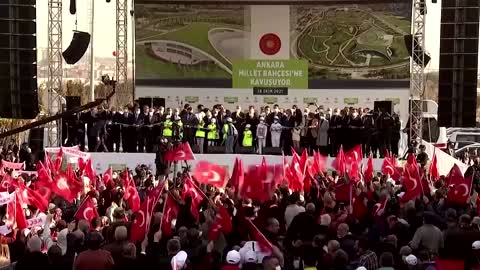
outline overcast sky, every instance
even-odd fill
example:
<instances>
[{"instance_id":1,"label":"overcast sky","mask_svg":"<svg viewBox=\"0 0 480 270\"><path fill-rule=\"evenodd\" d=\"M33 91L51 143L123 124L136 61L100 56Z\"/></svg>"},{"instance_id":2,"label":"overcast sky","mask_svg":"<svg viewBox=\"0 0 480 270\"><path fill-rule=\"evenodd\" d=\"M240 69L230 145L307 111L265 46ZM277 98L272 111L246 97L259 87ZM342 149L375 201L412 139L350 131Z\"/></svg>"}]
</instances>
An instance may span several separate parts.
<instances>
[{"instance_id":1,"label":"overcast sky","mask_svg":"<svg viewBox=\"0 0 480 270\"><path fill-rule=\"evenodd\" d=\"M101 57L110 57L115 49L116 27L115 0L108 3L104 0L95 0L95 31L94 33L95 55ZM440 18L441 0L436 4L432 4L430 0L426 0L428 10L427 14L426 33L426 48L432 57L432 60L427 68L437 70L438 66L440 23ZM75 20L77 17L78 26L78 30L89 32L88 9L90 0L77 1L77 16L69 14L69 0L64 0L63 13L63 49L67 48L71 40L75 26ZM38 47L47 47L47 30L48 0L37 0L37 23ZM128 29L129 31L128 40L129 53L131 49L131 22L129 17L129 24ZM130 8L131 0L128 0Z\"/></svg>"}]
</instances>

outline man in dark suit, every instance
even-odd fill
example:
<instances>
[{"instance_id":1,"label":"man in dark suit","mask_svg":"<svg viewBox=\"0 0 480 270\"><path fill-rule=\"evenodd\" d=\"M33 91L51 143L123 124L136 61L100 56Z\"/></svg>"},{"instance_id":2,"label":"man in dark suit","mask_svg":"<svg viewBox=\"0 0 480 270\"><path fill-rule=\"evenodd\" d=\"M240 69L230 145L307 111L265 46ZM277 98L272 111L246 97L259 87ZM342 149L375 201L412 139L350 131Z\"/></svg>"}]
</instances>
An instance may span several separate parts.
<instances>
[{"instance_id":1,"label":"man in dark suit","mask_svg":"<svg viewBox=\"0 0 480 270\"><path fill-rule=\"evenodd\" d=\"M131 111L130 111L128 107L125 107L121 123L122 125L121 133L122 135L122 144L123 152L132 152L132 145L131 140L136 137L132 137L131 129L131 125L133 125L135 120L133 115Z\"/></svg>"},{"instance_id":2,"label":"man in dark suit","mask_svg":"<svg viewBox=\"0 0 480 270\"><path fill-rule=\"evenodd\" d=\"M180 116L183 124L183 141L189 143L192 148L194 144L195 133L195 129L197 124L197 119L193 113L193 109L190 105L186 104L186 107L182 112Z\"/></svg>"},{"instance_id":3,"label":"man in dark suit","mask_svg":"<svg viewBox=\"0 0 480 270\"><path fill-rule=\"evenodd\" d=\"M132 133L136 135L135 136L136 140L133 140L132 150L133 152L137 152L137 144L138 146L138 152L144 152L144 136L142 133L142 129L144 125L145 113L145 108L147 111L147 115L148 113L148 106L145 106L143 112L141 112L140 107L135 107L134 120L134 127L132 127Z\"/></svg>"},{"instance_id":4,"label":"man in dark suit","mask_svg":"<svg viewBox=\"0 0 480 270\"><path fill-rule=\"evenodd\" d=\"M97 122L98 112L97 108L92 108L90 111L83 114L83 118L84 120L87 124L87 131L88 147L88 151L90 152L94 152L97 143L98 131L96 126L95 125L96 120Z\"/></svg>"}]
</instances>

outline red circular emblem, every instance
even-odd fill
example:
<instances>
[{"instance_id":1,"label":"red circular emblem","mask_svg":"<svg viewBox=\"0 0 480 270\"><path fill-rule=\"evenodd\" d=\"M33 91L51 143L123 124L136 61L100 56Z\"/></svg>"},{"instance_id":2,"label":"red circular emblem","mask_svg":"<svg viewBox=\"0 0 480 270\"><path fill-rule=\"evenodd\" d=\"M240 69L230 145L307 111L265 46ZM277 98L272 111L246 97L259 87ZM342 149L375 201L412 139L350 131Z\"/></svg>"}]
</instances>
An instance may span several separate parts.
<instances>
[{"instance_id":1,"label":"red circular emblem","mask_svg":"<svg viewBox=\"0 0 480 270\"><path fill-rule=\"evenodd\" d=\"M276 34L272 33L267 33L261 37L259 43L260 49L264 54L269 55L274 55L278 53L281 48L281 40Z\"/></svg>"}]
</instances>

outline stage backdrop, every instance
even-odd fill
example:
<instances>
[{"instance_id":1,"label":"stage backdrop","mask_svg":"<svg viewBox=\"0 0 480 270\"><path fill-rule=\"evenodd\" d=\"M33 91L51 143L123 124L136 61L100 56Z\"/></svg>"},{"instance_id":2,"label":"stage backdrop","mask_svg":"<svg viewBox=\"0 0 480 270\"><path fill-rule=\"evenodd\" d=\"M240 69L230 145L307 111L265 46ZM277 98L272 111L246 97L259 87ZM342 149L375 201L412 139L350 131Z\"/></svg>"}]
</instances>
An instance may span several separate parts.
<instances>
[{"instance_id":1,"label":"stage backdrop","mask_svg":"<svg viewBox=\"0 0 480 270\"><path fill-rule=\"evenodd\" d=\"M187 87L253 89L255 94L286 94L287 89L302 89L329 88L325 81L350 80L374 80L383 84L394 81L409 82L409 55L404 43L404 36L410 33L411 1L399 0L352 4L326 2L313 5L236 5L214 4L208 5L178 4L167 4L163 1L137 0L135 4L136 26L136 85L172 87Z\"/></svg>"}]
</instances>

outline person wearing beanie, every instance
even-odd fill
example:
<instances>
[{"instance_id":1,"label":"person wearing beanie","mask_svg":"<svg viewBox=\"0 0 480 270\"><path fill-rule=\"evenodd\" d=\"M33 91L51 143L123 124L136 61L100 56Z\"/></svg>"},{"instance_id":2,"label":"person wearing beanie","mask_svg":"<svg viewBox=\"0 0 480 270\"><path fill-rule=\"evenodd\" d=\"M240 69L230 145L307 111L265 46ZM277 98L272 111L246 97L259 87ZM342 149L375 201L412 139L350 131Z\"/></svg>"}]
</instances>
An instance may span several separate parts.
<instances>
[{"instance_id":1,"label":"person wearing beanie","mask_svg":"<svg viewBox=\"0 0 480 270\"><path fill-rule=\"evenodd\" d=\"M222 268L222 270L239 270L240 268L241 256L239 252L235 250L232 250L227 253L225 261L225 265Z\"/></svg>"}]
</instances>

